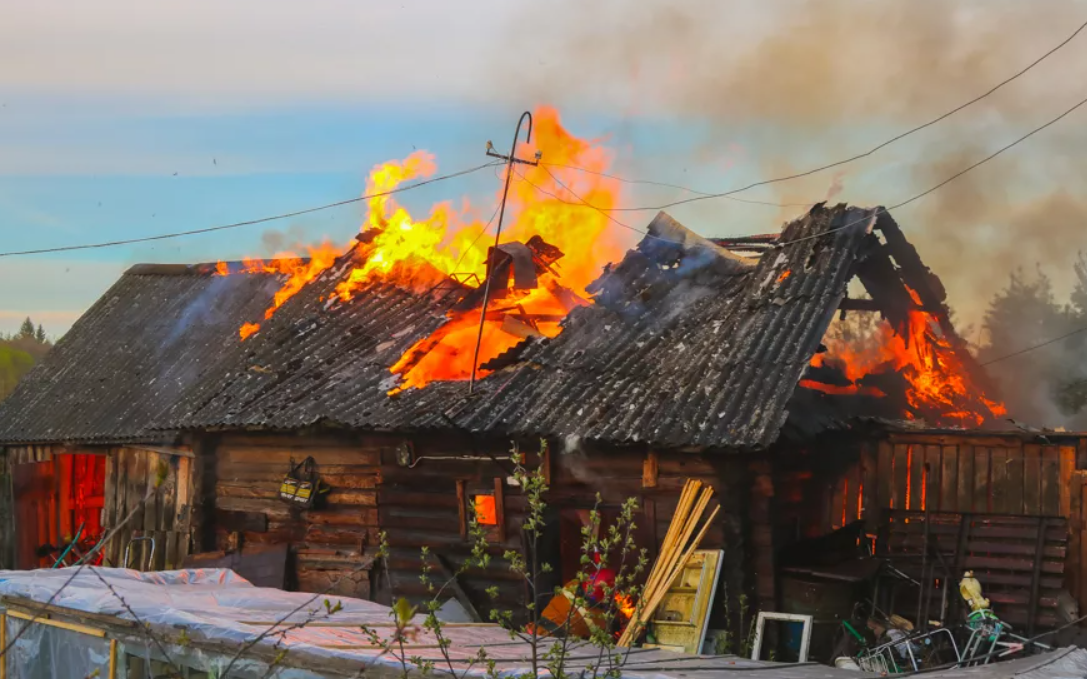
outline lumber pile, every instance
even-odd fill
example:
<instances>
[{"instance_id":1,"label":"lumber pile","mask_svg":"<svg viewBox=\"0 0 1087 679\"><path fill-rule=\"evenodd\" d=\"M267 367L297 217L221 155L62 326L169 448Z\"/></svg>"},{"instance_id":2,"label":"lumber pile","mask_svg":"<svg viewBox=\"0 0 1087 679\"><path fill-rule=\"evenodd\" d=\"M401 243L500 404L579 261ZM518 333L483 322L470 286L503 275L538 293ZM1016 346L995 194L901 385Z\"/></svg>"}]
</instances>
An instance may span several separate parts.
<instances>
[{"instance_id":1,"label":"lumber pile","mask_svg":"<svg viewBox=\"0 0 1087 679\"><path fill-rule=\"evenodd\" d=\"M657 558L649 574L638 605L632 618L620 638L618 645L627 648L638 638L647 623L652 617L670 587L679 575L701 542L705 534L718 512L719 506L714 509L703 523L702 517L713 495L712 487L703 485L700 481L688 479L684 486L680 499Z\"/></svg>"}]
</instances>

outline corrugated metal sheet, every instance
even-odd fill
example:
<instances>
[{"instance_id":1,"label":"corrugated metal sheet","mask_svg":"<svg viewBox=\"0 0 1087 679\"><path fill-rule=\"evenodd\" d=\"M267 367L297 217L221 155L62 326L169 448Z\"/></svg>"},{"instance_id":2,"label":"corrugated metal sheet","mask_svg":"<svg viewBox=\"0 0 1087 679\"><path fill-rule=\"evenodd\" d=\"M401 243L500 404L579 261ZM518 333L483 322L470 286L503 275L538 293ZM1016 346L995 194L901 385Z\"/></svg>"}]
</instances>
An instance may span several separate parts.
<instances>
[{"instance_id":1,"label":"corrugated metal sheet","mask_svg":"<svg viewBox=\"0 0 1087 679\"><path fill-rule=\"evenodd\" d=\"M170 434L151 429L151 421L190 386L216 372L223 351L236 343L241 320L259 318L282 281L271 275L212 276L209 267L139 265L129 270L79 319L44 360L0 406L0 442L114 441L135 439L166 440Z\"/></svg>"},{"instance_id":2,"label":"corrugated metal sheet","mask_svg":"<svg viewBox=\"0 0 1087 679\"><path fill-rule=\"evenodd\" d=\"M149 414L158 428L297 428L323 422L363 429L402 430L455 427L485 434L570 436L619 443L645 442L663 446L762 447L774 440L786 419L788 401L846 290L856 260L879 242L868 234L872 212L842 206L816 209L784 230L782 241L805 240L764 254L757 262L740 258L689 232L662 214L653 224L660 238L648 237L594 284L595 304L571 313L559 338L522 346L509 366L483 379L471 398L464 382L434 384L390 398L387 393L397 382L388 368L415 342L439 327L462 291L413 292L386 285L371 286L348 303L325 303L347 264L335 266L288 301L249 341L236 341L237 323L261 317L250 286L262 286L252 275L222 278L172 277L155 285L129 273L81 320L49 360L55 369L36 371L7 406L0 441L17 437L133 436L146 429ZM235 321L206 334L187 329L176 344L160 347L162 336L176 328L176 318L215 286L231 298L219 311ZM67 414L46 416L55 404Z\"/></svg>"}]
</instances>

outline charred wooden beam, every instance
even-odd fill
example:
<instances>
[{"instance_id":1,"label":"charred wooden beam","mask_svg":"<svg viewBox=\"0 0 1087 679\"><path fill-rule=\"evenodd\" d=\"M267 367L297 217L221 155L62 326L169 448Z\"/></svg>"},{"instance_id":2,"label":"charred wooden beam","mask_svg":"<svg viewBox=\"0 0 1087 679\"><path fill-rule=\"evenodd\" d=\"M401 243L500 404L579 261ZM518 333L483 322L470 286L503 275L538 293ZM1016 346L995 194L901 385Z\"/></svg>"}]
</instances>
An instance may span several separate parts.
<instances>
[{"instance_id":1,"label":"charred wooden beam","mask_svg":"<svg viewBox=\"0 0 1087 679\"><path fill-rule=\"evenodd\" d=\"M879 303L873 299L859 299L846 297L842 300L838 308L847 311L859 311L882 312L883 310ZM929 313L939 313L941 309L933 307L910 304L908 308L912 310L928 312Z\"/></svg>"}]
</instances>

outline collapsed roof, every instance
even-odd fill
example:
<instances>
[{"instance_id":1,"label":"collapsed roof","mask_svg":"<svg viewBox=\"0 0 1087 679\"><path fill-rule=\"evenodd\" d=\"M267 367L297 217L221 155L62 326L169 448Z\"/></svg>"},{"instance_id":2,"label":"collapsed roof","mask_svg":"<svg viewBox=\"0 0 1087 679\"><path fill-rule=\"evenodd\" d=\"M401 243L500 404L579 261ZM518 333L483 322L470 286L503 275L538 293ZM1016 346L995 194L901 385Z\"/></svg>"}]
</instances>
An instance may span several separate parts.
<instances>
[{"instance_id":1,"label":"collapsed roof","mask_svg":"<svg viewBox=\"0 0 1087 679\"><path fill-rule=\"evenodd\" d=\"M257 318L269 300L268 275L215 276L208 267L150 276L137 268L129 272L80 321L0 409L0 441L88 440L159 435L166 430L217 428L292 429L322 423L369 430L408 431L457 428L479 434L562 436L613 443L643 443L669 447L762 448L775 441L789 414L790 401L854 275L882 291L876 302L891 322L912 303L904 281L946 320L943 289L884 210L820 205L787 226L758 259L743 257L695 234L661 212L640 244L590 286L594 304L572 310L556 339L531 338L488 364L494 372L478 382L470 396L465 382L437 382L389 396L398 379L388 368L411 346L446 322L446 312L470 290L455 284L426 296L388 284L373 283L347 303L328 304L329 295L350 264L347 259L329 269L289 300L246 342L237 341L237 326Z\"/></svg>"}]
</instances>

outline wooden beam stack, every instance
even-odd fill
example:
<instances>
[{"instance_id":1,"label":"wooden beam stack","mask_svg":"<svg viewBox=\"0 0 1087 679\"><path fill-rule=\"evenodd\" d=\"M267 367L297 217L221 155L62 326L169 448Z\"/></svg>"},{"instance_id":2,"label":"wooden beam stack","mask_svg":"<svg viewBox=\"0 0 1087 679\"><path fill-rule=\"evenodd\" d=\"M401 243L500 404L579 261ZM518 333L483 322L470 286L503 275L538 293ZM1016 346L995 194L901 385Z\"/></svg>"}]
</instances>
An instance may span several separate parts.
<instances>
[{"instance_id":1,"label":"wooden beam stack","mask_svg":"<svg viewBox=\"0 0 1087 679\"><path fill-rule=\"evenodd\" d=\"M684 487L677 507L657 558L650 572L634 615L621 636L618 645L624 647L630 646L638 637L655 612L669 588L679 575L702 540L706 532L719 511L719 507L715 508L704 523L700 522L713 494L713 487L705 486L699 481L688 479Z\"/></svg>"}]
</instances>

